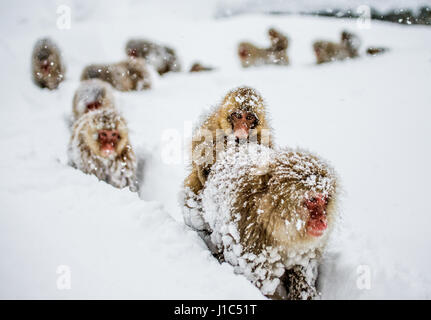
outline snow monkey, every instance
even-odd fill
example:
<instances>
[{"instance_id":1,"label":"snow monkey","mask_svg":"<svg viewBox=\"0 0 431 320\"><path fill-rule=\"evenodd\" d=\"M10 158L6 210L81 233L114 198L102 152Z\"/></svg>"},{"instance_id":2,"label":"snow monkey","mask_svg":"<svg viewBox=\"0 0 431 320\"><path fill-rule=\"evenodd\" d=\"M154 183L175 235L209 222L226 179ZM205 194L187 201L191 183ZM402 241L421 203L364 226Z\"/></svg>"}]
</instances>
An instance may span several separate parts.
<instances>
[{"instance_id":1,"label":"snow monkey","mask_svg":"<svg viewBox=\"0 0 431 320\"><path fill-rule=\"evenodd\" d=\"M199 216L200 204L200 193L205 184L208 174L210 173L211 167L222 152L229 145L233 145L238 146L244 144L248 141L272 147L272 131L268 123L265 105L262 96L253 89L248 87L239 87L227 93L220 104L204 119L199 128L195 130L192 141L191 148L192 153L191 172L184 182L183 205L183 210L184 220L187 225L194 227L193 218ZM205 238L205 232L200 235Z\"/></svg>"},{"instance_id":2,"label":"snow monkey","mask_svg":"<svg viewBox=\"0 0 431 320\"><path fill-rule=\"evenodd\" d=\"M44 38L37 41L34 47L32 55L32 73L34 82L40 87L52 90L57 88L60 82L64 80L65 68L62 61L60 50L52 40L48 38Z\"/></svg>"},{"instance_id":3,"label":"snow monkey","mask_svg":"<svg viewBox=\"0 0 431 320\"><path fill-rule=\"evenodd\" d=\"M388 51L388 49L383 47L369 47L366 49L366 53L369 55L374 56L384 53Z\"/></svg>"},{"instance_id":4,"label":"snow monkey","mask_svg":"<svg viewBox=\"0 0 431 320\"><path fill-rule=\"evenodd\" d=\"M129 60L114 64L95 64L87 66L84 70L81 76L81 80L97 78L105 81L111 84L116 89L120 91L126 91L150 89L151 87L151 77L144 59L127 59Z\"/></svg>"},{"instance_id":5,"label":"snow monkey","mask_svg":"<svg viewBox=\"0 0 431 320\"><path fill-rule=\"evenodd\" d=\"M268 32L269 37L272 45L268 48L259 48L252 44L248 42L240 42L238 49L238 53L241 63L243 67L257 66L266 64L285 65L289 65L289 60L287 54L288 42L288 38L278 31L271 27Z\"/></svg>"},{"instance_id":6,"label":"snow monkey","mask_svg":"<svg viewBox=\"0 0 431 320\"><path fill-rule=\"evenodd\" d=\"M314 42L313 47L316 56L317 64L339 60L343 60L349 58L354 58L358 56L358 51L360 43L359 38L355 35L344 30L341 35L341 43L336 43L325 41L320 41Z\"/></svg>"},{"instance_id":7,"label":"snow monkey","mask_svg":"<svg viewBox=\"0 0 431 320\"><path fill-rule=\"evenodd\" d=\"M141 58L145 59L148 64L153 66L157 71L161 75L171 71L176 72L180 71L181 67L178 59L174 50L171 48L157 44L147 40L139 39L132 39L127 42L126 47L126 52L128 56L133 57Z\"/></svg>"},{"instance_id":8,"label":"snow monkey","mask_svg":"<svg viewBox=\"0 0 431 320\"><path fill-rule=\"evenodd\" d=\"M70 164L74 167L88 174L93 174L100 180L102 180L118 188L128 187L133 191L137 191L137 185L135 176L136 168L136 159L128 138L128 129L125 121L115 110L109 109L100 110L86 113L75 122L68 150Z\"/></svg>"},{"instance_id":9,"label":"snow monkey","mask_svg":"<svg viewBox=\"0 0 431 320\"><path fill-rule=\"evenodd\" d=\"M115 104L112 86L108 83L104 81L97 79L91 79L82 81L80 85L76 91L73 100L73 112L74 120L76 120L86 113L90 111L111 108L115 108Z\"/></svg>"},{"instance_id":10,"label":"snow monkey","mask_svg":"<svg viewBox=\"0 0 431 320\"><path fill-rule=\"evenodd\" d=\"M313 299L317 294L316 284L319 262L337 218L336 202L337 182L335 172L323 160L312 154L297 150L285 149L276 151L263 146L254 144L249 146L243 145L243 152L227 150L224 156L214 164L202 194L201 223L195 227L207 229L209 235L205 240L210 248L220 261L226 261L234 266L235 272L243 274L268 297L274 299Z\"/></svg>"},{"instance_id":11,"label":"snow monkey","mask_svg":"<svg viewBox=\"0 0 431 320\"><path fill-rule=\"evenodd\" d=\"M205 66L197 62L193 64L190 69L189 72L200 72L207 71L211 71L214 69L211 67Z\"/></svg>"}]
</instances>

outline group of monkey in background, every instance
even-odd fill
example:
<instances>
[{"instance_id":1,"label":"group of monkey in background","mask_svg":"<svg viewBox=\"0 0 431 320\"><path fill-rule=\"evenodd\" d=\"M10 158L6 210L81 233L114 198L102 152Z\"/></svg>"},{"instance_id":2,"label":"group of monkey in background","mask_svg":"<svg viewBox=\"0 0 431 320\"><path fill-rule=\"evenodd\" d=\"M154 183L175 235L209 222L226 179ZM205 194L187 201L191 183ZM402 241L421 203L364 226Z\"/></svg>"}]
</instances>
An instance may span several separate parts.
<instances>
[{"instance_id":1,"label":"group of monkey in background","mask_svg":"<svg viewBox=\"0 0 431 320\"><path fill-rule=\"evenodd\" d=\"M227 262L234 266L236 272L243 274L266 296L273 299L312 299L318 295L317 284L318 267L329 236L336 220L337 179L334 170L323 160L309 152L274 146L265 103L261 95L254 88L240 87L227 93L221 101L199 125L192 136L190 173L184 182L183 213L185 223L198 232L214 256L221 262ZM137 161L128 137L127 123L117 110L113 89L124 91L147 89L151 87L147 65L151 65L160 74L180 71L180 66L174 50L145 40L130 40L126 46L127 59L119 63L87 66L82 73L80 85L73 98L73 123L68 152L71 165L118 188L129 187L133 192L138 189L136 175ZM32 63L34 80L41 87L55 89L64 78L65 70L58 47L49 38L37 41L33 54ZM240 43L238 53L244 67L263 64L287 65L289 61L287 54L288 39L275 29L269 29L271 45L268 49L260 49L248 43ZM358 56L352 53L353 43L352 35L343 32L341 44L322 42L315 44L317 63ZM197 64L190 71L204 71L210 69Z\"/></svg>"},{"instance_id":2,"label":"group of monkey in background","mask_svg":"<svg viewBox=\"0 0 431 320\"><path fill-rule=\"evenodd\" d=\"M132 39L127 42L125 50L128 58L122 62L107 64L91 64L82 71L81 80L97 78L106 81L119 91L126 91L150 89L152 85L151 76L148 66L154 68L160 76L168 72L181 72L181 65L174 49L143 39ZM34 82L41 87L52 90L57 88L60 82L64 80L65 68L59 48L52 40L47 38L37 41L33 51L32 70ZM289 42L288 37L274 28L269 28L268 35L271 43L268 48L260 48L249 42L241 42L238 46L238 55L243 68L268 64L279 65L289 65L289 60L287 52ZM342 31L339 43L318 40L312 44L317 64L359 57L360 40L356 35L347 31ZM191 67L189 72L211 71L215 69L196 62ZM388 51L383 47L368 47L365 52L372 56Z\"/></svg>"},{"instance_id":3,"label":"group of monkey in background","mask_svg":"<svg viewBox=\"0 0 431 320\"><path fill-rule=\"evenodd\" d=\"M245 68L255 66L272 64L273 65L289 65L289 60L287 52L289 42L287 37L279 31L273 28L269 28L268 34L271 44L268 48L260 48L248 42L241 42L238 47L238 54L241 64ZM359 56L360 39L355 35L347 31L342 31L341 36L340 43L319 40L313 43L313 49L316 59L317 64L343 60L350 58L355 58ZM384 52L388 49L381 47L370 47L366 49L366 53L373 56Z\"/></svg>"}]
</instances>

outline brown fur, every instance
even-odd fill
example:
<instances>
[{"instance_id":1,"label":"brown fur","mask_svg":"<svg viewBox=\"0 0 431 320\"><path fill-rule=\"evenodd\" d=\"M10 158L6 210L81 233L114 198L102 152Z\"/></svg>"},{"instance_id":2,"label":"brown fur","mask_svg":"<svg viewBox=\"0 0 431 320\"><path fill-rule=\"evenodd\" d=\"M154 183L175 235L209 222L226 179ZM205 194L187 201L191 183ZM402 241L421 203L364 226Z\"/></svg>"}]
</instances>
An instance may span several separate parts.
<instances>
[{"instance_id":1,"label":"brown fur","mask_svg":"<svg viewBox=\"0 0 431 320\"><path fill-rule=\"evenodd\" d=\"M37 41L34 47L32 55L32 73L35 84L42 88L47 88L51 90L56 89L64 79L65 69L61 56L60 50L52 40L48 38L44 38ZM43 64L49 65L50 67L49 71L44 71Z\"/></svg>"},{"instance_id":2,"label":"brown fur","mask_svg":"<svg viewBox=\"0 0 431 320\"><path fill-rule=\"evenodd\" d=\"M161 75L162 75L168 72L176 72L180 71L181 67L177 57L174 49L154 43L150 41L141 39L132 39L127 42L126 47L126 52L128 56L134 57L141 58L145 59L148 64L153 66L157 71Z\"/></svg>"},{"instance_id":3,"label":"brown fur","mask_svg":"<svg viewBox=\"0 0 431 320\"><path fill-rule=\"evenodd\" d=\"M96 64L87 66L82 73L81 80L97 78L109 83L116 89L120 91L129 91L149 89L151 88L151 77L144 59L134 58L127 59L128 60L113 64Z\"/></svg>"},{"instance_id":4,"label":"brown fur","mask_svg":"<svg viewBox=\"0 0 431 320\"><path fill-rule=\"evenodd\" d=\"M317 64L319 64L338 60L342 60L350 58L354 58L358 57L359 40L356 35L345 31L343 31L341 35L341 42L337 43L325 41L318 41L313 44L313 47L316 57Z\"/></svg>"},{"instance_id":5,"label":"brown fur","mask_svg":"<svg viewBox=\"0 0 431 320\"><path fill-rule=\"evenodd\" d=\"M257 66L266 64L283 65L288 65L289 61L287 53L288 43L288 38L278 31L272 28L267 32L271 42L271 46L268 48L259 48L252 44L248 42L244 42L240 43L238 49L238 53L241 63L243 67Z\"/></svg>"},{"instance_id":6,"label":"brown fur","mask_svg":"<svg viewBox=\"0 0 431 320\"><path fill-rule=\"evenodd\" d=\"M316 293L317 266L336 219L336 193L337 185L335 173L324 162L314 155L299 151L289 150L269 152L264 150L262 155L247 158L244 154L231 155L215 164L202 195L202 214L210 235L205 238L210 248L217 248L214 253L237 267L267 296L276 299L312 299ZM321 237L310 236L306 231L306 225L310 215L304 204L304 200L317 193L324 194L329 200L326 210L328 228ZM264 156L269 156L262 165L258 164ZM239 253L237 245L242 249Z\"/></svg>"},{"instance_id":7,"label":"brown fur","mask_svg":"<svg viewBox=\"0 0 431 320\"><path fill-rule=\"evenodd\" d=\"M127 125L125 121L115 110L108 109L86 113L75 122L69 145L69 158L71 165L79 169L85 173L94 175L100 180L102 180L118 188L123 188L127 186L133 191L136 191L137 186L135 177L136 167L136 158L129 142ZM102 155L97 138L97 131L103 129L112 130L114 129L118 130L121 137L116 146L115 153L108 158Z\"/></svg>"},{"instance_id":8,"label":"brown fur","mask_svg":"<svg viewBox=\"0 0 431 320\"><path fill-rule=\"evenodd\" d=\"M104 81L97 79L90 79L82 81L80 85L74 94L72 111L75 121L79 118L84 114L88 112L86 104L98 101L101 105L98 110L105 109L111 109L115 108L115 103L111 85Z\"/></svg>"},{"instance_id":9,"label":"brown fur","mask_svg":"<svg viewBox=\"0 0 431 320\"><path fill-rule=\"evenodd\" d=\"M216 142L220 139L224 139L219 135L224 135L228 136L232 134L232 126L230 118L231 113L237 110L251 111L256 114L259 121L255 129L251 131L250 140L254 140L258 143L265 143L271 147L272 143L271 129L268 123L265 106L263 99L254 89L246 87L241 87L229 92L215 111L205 119L199 128L195 133L192 143L192 169L190 174L186 179L184 184L185 188L189 188L193 193L197 194L203 187L212 165L216 161L218 150L216 150ZM200 138L202 132L210 132L212 140L210 147L212 150L212 160L207 161L203 164L197 164L195 159L203 157L203 153L199 152L198 148L202 146L205 142L205 138ZM263 132L264 128L268 132Z\"/></svg>"}]
</instances>

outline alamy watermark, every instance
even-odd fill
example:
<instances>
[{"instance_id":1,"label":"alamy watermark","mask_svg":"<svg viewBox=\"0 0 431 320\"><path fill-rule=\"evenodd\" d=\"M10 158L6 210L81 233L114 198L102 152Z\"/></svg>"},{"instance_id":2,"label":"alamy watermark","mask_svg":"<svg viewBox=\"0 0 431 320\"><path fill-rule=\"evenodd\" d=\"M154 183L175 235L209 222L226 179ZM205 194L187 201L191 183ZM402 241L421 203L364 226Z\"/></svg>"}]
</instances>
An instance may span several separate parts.
<instances>
[{"instance_id":1,"label":"alamy watermark","mask_svg":"<svg viewBox=\"0 0 431 320\"><path fill-rule=\"evenodd\" d=\"M70 290L71 288L72 282L72 277L71 268L67 265L58 265L56 269L57 278L56 281L56 286L58 290Z\"/></svg>"},{"instance_id":2,"label":"alamy watermark","mask_svg":"<svg viewBox=\"0 0 431 320\"><path fill-rule=\"evenodd\" d=\"M63 30L67 30L71 29L71 9L69 6L65 5L62 5L58 6L56 11L57 15L56 25L58 29Z\"/></svg>"}]
</instances>

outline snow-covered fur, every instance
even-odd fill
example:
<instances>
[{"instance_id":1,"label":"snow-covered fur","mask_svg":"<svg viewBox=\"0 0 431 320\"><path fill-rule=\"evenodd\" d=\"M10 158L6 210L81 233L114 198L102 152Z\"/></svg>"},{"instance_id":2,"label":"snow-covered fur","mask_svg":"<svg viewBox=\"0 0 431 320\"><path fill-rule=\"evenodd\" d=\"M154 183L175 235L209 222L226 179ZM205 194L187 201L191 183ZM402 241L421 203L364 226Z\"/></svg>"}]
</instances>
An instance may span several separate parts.
<instances>
[{"instance_id":1,"label":"snow-covered fur","mask_svg":"<svg viewBox=\"0 0 431 320\"><path fill-rule=\"evenodd\" d=\"M144 59L136 58L128 58L130 59L114 64L95 64L87 66L84 70L81 76L81 80L97 78L105 81L111 84L116 89L120 91L138 91L151 88L153 79Z\"/></svg>"},{"instance_id":2,"label":"snow-covered fur","mask_svg":"<svg viewBox=\"0 0 431 320\"><path fill-rule=\"evenodd\" d=\"M96 176L100 179L118 188L123 188L128 186L133 191L137 191L137 182L135 177L136 169L136 158L128 139L128 130L125 120L114 110L110 109L106 109L87 113L75 122L68 150L69 160L70 164L88 174L92 174ZM109 156L104 156L100 149L98 141L98 130L118 130L120 138L115 147L115 151Z\"/></svg>"},{"instance_id":3,"label":"snow-covered fur","mask_svg":"<svg viewBox=\"0 0 431 320\"><path fill-rule=\"evenodd\" d=\"M325 162L314 155L306 152L288 149L278 151L256 144L251 144L229 148L225 153L214 165L202 192L193 199L188 199L188 206L184 211L186 221L197 230L217 257L232 264L237 272L244 275L261 290L263 294L271 298L294 299L309 299L316 295L317 266L336 218L336 180L335 173ZM313 237L308 235L305 227L310 215L304 206L304 200L315 193L319 193L329 197L327 212L328 228L321 237Z\"/></svg>"},{"instance_id":4,"label":"snow-covered fur","mask_svg":"<svg viewBox=\"0 0 431 320\"><path fill-rule=\"evenodd\" d=\"M160 75L171 71L176 72L180 71L181 67L177 56L172 48L160 45L150 41L141 39L132 39L127 42L126 47L126 52L129 56L133 57L144 58L148 64L154 67Z\"/></svg>"},{"instance_id":5,"label":"snow-covered fur","mask_svg":"<svg viewBox=\"0 0 431 320\"><path fill-rule=\"evenodd\" d=\"M90 103L91 104L98 102L100 105L97 110L115 108L115 101L113 93L113 89L111 85L104 81L97 79L91 79L82 81L80 85L76 91L73 100L73 112L74 120L76 120L89 111L87 107Z\"/></svg>"},{"instance_id":6,"label":"snow-covered fur","mask_svg":"<svg viewBox=\"0 0 431 320\"><path fill-rule=\"evenodd\" d=\"M42 88L47 88L51 90L56 89L60 82L64 80L65 68L63 63L60 51L56 44L50 38L44 38L37 41L34 47L32 55L32 69L33 79L36 84Z\"/></svg>"}]
</instances>

